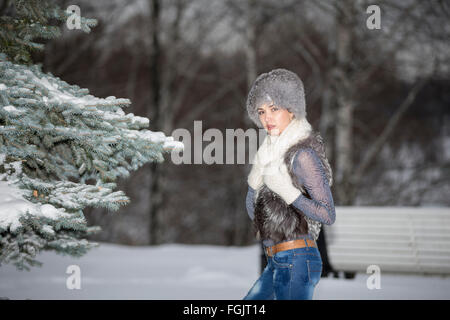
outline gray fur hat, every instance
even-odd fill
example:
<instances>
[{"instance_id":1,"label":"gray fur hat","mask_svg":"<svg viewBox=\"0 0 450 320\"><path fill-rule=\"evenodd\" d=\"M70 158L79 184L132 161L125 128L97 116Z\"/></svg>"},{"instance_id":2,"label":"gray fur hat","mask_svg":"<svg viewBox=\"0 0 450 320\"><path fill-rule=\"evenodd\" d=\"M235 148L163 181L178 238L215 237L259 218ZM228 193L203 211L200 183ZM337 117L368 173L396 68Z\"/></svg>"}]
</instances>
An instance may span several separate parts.
<instances>
[{"instance_id":1,"label":"gray fur hat","mask_svg":"<svg viewBox=\"0 0 450 320\"><path fill-rule=\"evenodd\" d=\"M263 126L260 121L257 109L262 103L270 103L288 110L294 114L296 118L300 119L306 117L304 87L300 78L294 73L285 69L275 69L267 73L264 73L257 77L250 90L246 104L248 113L250 118L258 127L262 128Z\"/></svg>"}]
</instances>

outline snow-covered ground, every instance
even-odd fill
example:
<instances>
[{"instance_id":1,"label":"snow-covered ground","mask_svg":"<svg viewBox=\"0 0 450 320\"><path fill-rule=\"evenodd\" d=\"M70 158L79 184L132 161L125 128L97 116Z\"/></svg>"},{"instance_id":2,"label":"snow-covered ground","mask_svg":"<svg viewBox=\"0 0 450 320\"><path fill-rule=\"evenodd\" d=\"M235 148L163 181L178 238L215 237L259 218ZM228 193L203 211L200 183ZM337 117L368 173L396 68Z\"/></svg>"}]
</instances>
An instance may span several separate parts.
<instances>
[{"instance_id":1,"label":"snow-covered ground","mask_svg":"<svg viewBox=\"0 0 450 320\"><path fill-rule=\"evenodd\" d=\"M259 249L257 245L246 247L229 247L206 245L193 245L171 244L152 247L133 247L101 243L100 247L92 249L89 253L79 259L48 252L42 253L37 259L45 264L27 271L17 271L13 265L1 265L0 270L0 296L13 299L195 299L239 300L244 296L258 277ZM360 273L352 280L329 278L322 278L316 288L314 299L450 299L450 277L407 275L381 274L381 288L369 290L366 284L369 274ZM81 289L67 289L66 280L74 275L65 272L70 265L80 266Z\"/></svg>"}]
</instances>

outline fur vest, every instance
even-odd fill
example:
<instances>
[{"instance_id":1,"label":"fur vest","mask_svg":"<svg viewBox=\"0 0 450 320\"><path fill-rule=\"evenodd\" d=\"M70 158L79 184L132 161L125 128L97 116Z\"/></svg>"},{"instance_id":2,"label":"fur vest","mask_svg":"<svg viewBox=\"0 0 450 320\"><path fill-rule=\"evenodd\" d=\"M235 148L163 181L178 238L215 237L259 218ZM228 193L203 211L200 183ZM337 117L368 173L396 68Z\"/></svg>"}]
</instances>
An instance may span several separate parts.
<instances>
[{"instance_id":1,"label":"fur vest","mask_svg":"<svg viewBox=\"0 0 450 320\"><path fill-rule=\"evenodd\" d=\"M270 239L277 243L279 242L293 240L308 234L315 240L318 238L321 227L321 223L306 216L303 212L292 205L288 205L284 200L271 190L265 184L255 192L255 217L253 224L257 239L260 240ZM322 138L318 132L312 131L307 138L301 139L289 148L285 153L283 157L294 186L300 190L305 197L311 198L305 188L299 184L293 170L293 163L294 157L298 150L304 148L312 148L316 152L320 159L324 168L328 182L331 188L332 182L332 171L326 156Z\"/></svg>"}]
</instances>

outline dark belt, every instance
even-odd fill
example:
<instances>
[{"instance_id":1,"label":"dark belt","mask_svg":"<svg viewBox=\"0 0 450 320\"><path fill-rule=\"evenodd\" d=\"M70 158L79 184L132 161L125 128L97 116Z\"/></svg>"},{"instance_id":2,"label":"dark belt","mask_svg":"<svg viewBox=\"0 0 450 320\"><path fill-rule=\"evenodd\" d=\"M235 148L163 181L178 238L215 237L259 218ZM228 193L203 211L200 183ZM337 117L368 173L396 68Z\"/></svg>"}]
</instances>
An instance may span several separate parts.
<instances>
[{"instance_id":1,"label":"dark belt","mask_svg":"<svg viewBox=\"0 0 450 320\"><path fill-rule=\"evenodd\" d=\"M306 239L296 239L298 240L293 240L284 242L268 247L264 248L268 256L272 257L274 255L278 252L293 249L307 247L317 247L316 243L314 240Z\"/></svg>"}]
</instances>

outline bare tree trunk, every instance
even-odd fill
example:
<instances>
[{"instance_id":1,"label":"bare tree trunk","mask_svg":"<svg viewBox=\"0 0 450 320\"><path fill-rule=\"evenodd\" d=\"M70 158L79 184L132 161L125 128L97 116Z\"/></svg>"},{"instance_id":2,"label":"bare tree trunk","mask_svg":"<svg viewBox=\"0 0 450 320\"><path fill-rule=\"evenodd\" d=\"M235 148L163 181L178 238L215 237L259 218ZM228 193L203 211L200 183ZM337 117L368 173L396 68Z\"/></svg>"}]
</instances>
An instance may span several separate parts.
<instances>
[{"instance_id":1,"label":"bare tree trunk","mask_svg":"<svg viewBox=\"0 0 450 320\"><path fill-rule=\"evenodd\" d=\"M247 71L247 86L249 90L257 75L256 53L255 24L255 20L253 16L254 0L248 0L246 10L246 29L245 27L247 44L245 48L246 59Z\"/></svg>"},{"instance_id":2,"label":"bare tree trunk","mask_svg":"<svg viewBox=\"0 0 450 320\"><path fill-rule=\"evenodd\" d=\"M182 17L186 4L185 0L177 0L175 4L176 15L171 26L169 41L170 40L168 47L172 48L166 51L165 55L167 63L162 76L161 97L161 110L163 110L163 116L161 120L161 130L168 133L173 130L174 122L174 115L175 111L174 100L177 95L175 85L176 78L178 74L178 69L177 64L180 53L179 45L180 39L180 26Z\"/></svg>"},{"instance_id":3,"label":"bare tree trunk","mask_svg":"<svg viewBox=\"0 0 450 320\"><path fill-rule=\"evenodd\" d=\"M335 173L336 184L340 186L337 190L337 197L341 205L351 205L353 200L349 196L349 182L353 167L353 154L352 150L353 144L353 115L355 103L354 101L353 86L351 79L351 73L353 30L353 2L347 0L339 3L337 22L337 50L336 52L337 64L335 72L337 112L336 115L336 127L335 146L337 151L335 160L336 174Z\"/></svg>"},{"instance_id":4,"label":"bare tree trunk","mask_svg":"<svg viewBox=\"0 0 450 320\"><path fill-rule=\"evenodd\" d=\"M246 243L250 225L248 216L246 211L237 210L240 208L238 201L245 202L246 184L241 182L246 180L246 176L247 166L239 166L237 171L231 174L225 183L231 187L227 189L225 197L228 199L228 211L230 218L230 222L227 226L228 230L227 245L241 245ZM246 69L246 76L247 88L249 89L257 76L256 54L256 50L255 46L256 42L255 36L254 15L252 8L254 11L254 0L247 0L245 4L245 21L246 19L245 31L246 47L245 45ZM244 112L242 115L245 120L245 124L250 127L254 124ZM246 152L248 155L248 146L246 143ZM244 104L246 97L242 98Z\"/></svg>"},{"instance_id":5,"label":"bare tree trunk","mask_svg":"<svg viewBox=\"0 0 450 320\"><path fill-rule=\"evenodd\" d=\"M154 113L151 119L153 125L153 129L157 128L158 129L162 127L161 114L160 91L160 81L161 77L159 68L160 54L161 50L159 41L160 17L160 0L149 0L149 4L151 8L151 22L152 48L150 59L150 80L152 96L152 105ZM151 179L150 201L149 216L149 241L150 245L158 244L158 239L157 232L159 227L158 222L158 213L162 204L162 198L163 192L160 181L162 174L162 166L157 163L150 163Z\"/></svg>"},{"instance_id":6,"label":"bare tree trunk","mask_svg":"<svg viewBox=\"0 0 450 320\"><path fill-rule=\"evenodd\" d=\"M330 86L330 81L328 80L328 76L325 75L323 85L322 98L321 109L321 113L319 126L319 130L324 140L327 157L331 165L334 160L334 150L333 137L334 125L333 118L334 120L333 95L332 89Z\"/></svg>"}]
</instances>

